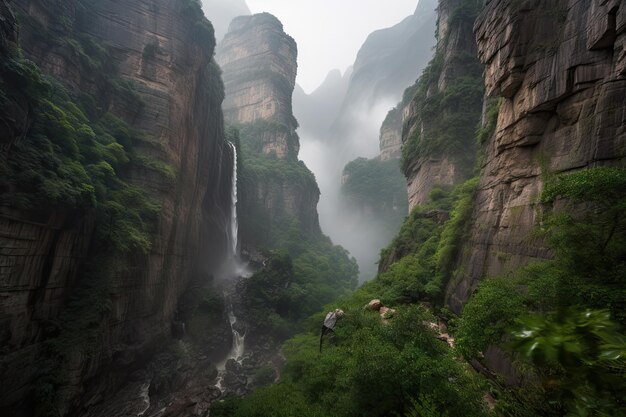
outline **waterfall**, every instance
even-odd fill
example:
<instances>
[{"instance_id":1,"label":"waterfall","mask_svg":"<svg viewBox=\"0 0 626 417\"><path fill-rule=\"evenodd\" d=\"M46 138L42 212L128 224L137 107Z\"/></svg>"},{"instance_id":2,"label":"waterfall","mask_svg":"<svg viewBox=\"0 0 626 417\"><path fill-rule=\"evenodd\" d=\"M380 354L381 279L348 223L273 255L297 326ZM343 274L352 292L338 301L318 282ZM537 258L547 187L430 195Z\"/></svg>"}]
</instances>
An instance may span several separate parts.
<instances>
[{"instance_id":1,"label":"waterfall","mask_svg":"<svg viewBox=\"0 0 626 417\"><path fill-rule=\"evenodd\" d=\"M229 144L233 152L233 172L232 176L231 199L231 209L230 230L229 241L230 239L232 257L236 259L238 254L238 229L237 206L238 199L237 198L237 151L235 145L229 141Z\"/></svg>"},{"instance_id":2,"label":"waterfall","mask_svg":"<svg viewBox=\"0 0 626 417\"><path fill-rule=\"evenodd\" d=\"M234 278L248 275L247 269L247 265L241 262L239 258L238 237L237 198L237 151L235 145L229 141L230 146L233 151L233 167L231 197L231 211L229 237L230 251L231 249L228 276ZM232 358L240 364L243 358L245 335L239 332L236 327L237 319L234 313L234 308L230 299L231 295L224 293L227 303L227 310L228 318L232 334L232 346L227 356L221 362L217 364L218 375L216 386L223 391L225 390L223 384L226 373L226 363Z\"/></svg>"}]
</instances>

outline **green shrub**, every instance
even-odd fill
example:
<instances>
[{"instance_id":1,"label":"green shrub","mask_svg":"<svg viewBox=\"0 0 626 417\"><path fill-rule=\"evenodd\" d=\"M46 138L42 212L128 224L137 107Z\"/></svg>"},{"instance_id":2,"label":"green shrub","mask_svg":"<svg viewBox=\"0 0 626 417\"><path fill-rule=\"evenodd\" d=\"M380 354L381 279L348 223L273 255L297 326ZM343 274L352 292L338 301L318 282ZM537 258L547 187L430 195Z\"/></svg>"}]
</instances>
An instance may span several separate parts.
<instances>
[{"instance_id":1,"label":"green shrub","mask_svg":"<svg viewBox=\"0 0 626 417\"><path fill-rule=\"evenodd\" d=\"M255 392L252 396L234 403L235 416L278 415L299 415L292 412L310 412L314 415L344 417L357 416L378 417L408 413L416 408L410 398L428 398L428 406L443 410L451 415L479 416L486 415L480 400L480 384L470 370L454 359L445 344L435 339L431 331L422 325L423 321L433 319L419 306L399 306L397 315L384 325L376 312L364 311L361 304L349 302L343 306L347 314L338 322L335 338L326 342L323 354L318 353L319 331L317 325L314 332L300 335L287 342L284 349L288 361L280 383ZM281 395L290 399L281 399Z\"/></svg>"},{"instance_id":2,"label":"green shrub","mask_svg":"<svg viewBox=\"0 0 626 417\"><path fill-rule=\"evenodd\" d=\"M504 277L483 281L464 309L456 335L459 349L466 357L474 357L491 344L509 350L513 347L529 364L520 363L527 375L536 375L543 385L534 389L532 404L522 404L517 400L511 400L518 407L528 407L543 415L607 415L623 406L619 399L620 382L617 375L623 371L624 363L617 360L626 345L621 328L625 321L626 293L625 271L626 253L626 225L622 215L626 206L626 170L612 167L599 167L548 177L540 199L544 211L539 233L547 238L555 259L525 266ZM519 390L527 390L534 378L530 378ZM508 343L513 336L514 344Z\"/></svg>"}]
</instances>

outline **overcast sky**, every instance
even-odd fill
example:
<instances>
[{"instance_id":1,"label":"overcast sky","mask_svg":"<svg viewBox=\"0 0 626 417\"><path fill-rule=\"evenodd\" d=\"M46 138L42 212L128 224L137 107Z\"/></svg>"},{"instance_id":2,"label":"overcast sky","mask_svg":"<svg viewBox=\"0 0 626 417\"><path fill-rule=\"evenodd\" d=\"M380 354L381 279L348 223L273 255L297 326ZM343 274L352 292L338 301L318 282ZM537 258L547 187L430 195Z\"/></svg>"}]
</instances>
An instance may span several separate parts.
<instances>
[{"instance_id":1,"label":"overcast sky","mask_svg":"<svg viewBox=\"0 0 626 417\"><path fill-rule=\"evenodd\" d=\"M319 85L330 70L338 68L343 72L349 66L353 64L360 47L371 32L394 25L413 13L419 0L246 0L252 13L269 12L281 20L287 33L295 39L298 45L298 82L308 94Z\"/></svg>"}]
</instances>

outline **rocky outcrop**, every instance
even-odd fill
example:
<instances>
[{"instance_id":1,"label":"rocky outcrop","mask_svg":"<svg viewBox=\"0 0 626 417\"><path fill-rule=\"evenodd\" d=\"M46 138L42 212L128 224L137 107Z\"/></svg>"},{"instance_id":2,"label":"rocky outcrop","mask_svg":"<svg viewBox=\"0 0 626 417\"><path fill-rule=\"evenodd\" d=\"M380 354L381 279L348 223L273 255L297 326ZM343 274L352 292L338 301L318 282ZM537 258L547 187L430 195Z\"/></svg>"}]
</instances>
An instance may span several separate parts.
<instances>
[{"instance_id":1,"label":"rocky outcrop","mask_svg":"<svg viewBox=\"0 0 626 417\"><path fill-rule=\"evenodd\" d=\"M283 27L279 20L267 13L240 17L233 20L228 32L217 51L217 59L222 68L226 94L223 106L226 120L239 130L240 153L242 185L240 195L240 235L246 250L253 252L260 247L273 247L276 243L276 233L294 220L300 228L316 236L320 234L317 210L319 191L313 175L298 158L299 139L296 133L297 122L292 112L292 100L297 68L297 47L295 41L283 31Z\"/></svg>"},{"instance_id":2,"label":"rocky outcrop","mask_svg":"<svg viewBox=\"0 0 626 417\"><path fill-rule=\"evenodd\" d=\"M233 20L225 37L218 49L216 58L222 69L226 94L223 106L226 122L233 124L246 124L262 121L272 122L278 128L269 136L264 136L262 150L264 154L274 153L281 158L288 156L297 156L299 144L295 134L297 123L292 112L292 96L297 70L297 47L295 41L283 31L282 23L268 12L251 16L242 16Z\"/></svg>"},{"instance_id":3,"label":"rocky outcrop","mask_svg":"<svg viewBox=\"0 0 626 417\"><path fill-rule=\"evenodd\" d=\"M0 209L0 356L0 383L3 387L0 404L3 415L30 415L34 404L31 395L35 377L45 371L46 352L66 331L62 317L69 317L68 300L86 294L77 290L96 291L86 281L85 262L105 273L106 290L93 308L101 315L97 325L89 329L99 341L85 352L78 342L68 345L66 354L70 361L55 365L62 374L62 390L54 394L55 407L61 415L96 404L119 388L118 384L168 338L181 295L200 271L209 272L226 245L225 220L229 215L229 188L232 156L224 150L221 105L223 94L219 71L212 61L214 42L209 23L202 18L195 0L149 0L82 2L71 1L16 0L11 3L19 13L22 52L44 72L66 86L77 103L91 103L89 117L96 119L107 112L129 124L141 139L132 145L136 156L149 158L159 166L169 166L174 174L167 178L159 170L135 167L123 173L125 179L162 205L148 254L118 255L112 264L92 265L99 253L94 253L94 210L41 207L31 210L19 210L6 203ZM17 93L13 120L24 123L7 123L4 111L2 118L2 139L19 140L29 128L32 115L21 103ZM0 3L2 42L16 30L5 0ZM89 70L97 53L107 53L106 66ZM3 143L3 158L15 157ZM129 99L119 92L120 85L131 91ZM83 317L69 318L78 324Z\"/></svg>"},{"instance_id":4,"label":"rocky outcrop","mask_svg":"<svg viewBox=\"0 0 626 417\"><path fill-rule=\"evenodd\" d=\"M402 109L398 106L389 112L381 127L379 139L380 155L380 159L384 161L389 160L399 160L401 156L402 140Z\"/></svg>"},{"instance_id":5,"label":"rocky outcrop","mask_svg":"<svg viewBox=\"0 0 626 417\"><path fill-rule=\"evenodd\" d=\"M489 97L503 97L495 133L488 142L472 218L472 228L467 253L461 261L461 275L448 285L447 304L458 313L482 277L500 275L530 262L547 258L551 255L545 245L533 237L532 230L538 223L540 210L536 203L543 186L542 174L563 172L601 165L625 165L626 159L626 7L622 0L525 1L494 0L487 2L475 25L480 60L486 65L485 84Z\"/></svg>"},{"instance_id":6,"label":"rocky outcrop","mask_svg":"<svg viewBox=\"0 0 626 417\"><path fill-rule=\"evenodd\" d=\"M427 201L433 187L449 187L465 180L471 173L476 153L474 131L480 119L482 100L481 66L476 59L476 45L472 31L473 21L481 2L473 0L440 0L438 8L438 40L434 58L414 87L407 90L403 101L397 109L403 111L403 122L402 141L405 148L402 163L408 186L409 211Z\"/></svg>"}]
</instances>

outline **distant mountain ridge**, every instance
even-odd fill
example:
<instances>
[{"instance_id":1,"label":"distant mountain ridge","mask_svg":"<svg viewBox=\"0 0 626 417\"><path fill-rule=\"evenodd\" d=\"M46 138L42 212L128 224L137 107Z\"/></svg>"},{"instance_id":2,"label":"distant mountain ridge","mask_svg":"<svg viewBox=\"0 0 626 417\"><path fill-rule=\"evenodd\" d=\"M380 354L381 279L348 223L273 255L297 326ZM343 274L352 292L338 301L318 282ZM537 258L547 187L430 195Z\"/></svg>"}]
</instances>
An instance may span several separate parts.
<instances>
[{"instance_id":1,"label":"distant mountain ridge","mask_svg":"<svg viewBox=\"0 0 626 417\"><path fill-rule=\"evenodd\" d=\"M340 110L342 102L347 92L352 72L352 67L351 67L342 75L340 70L336 69L330 71L320 86L310 94L306 94L302 87L296 85L293 96L294 113L299 122L304 134L311 134L317 137L325 136Z\"/></svg>"},{"instance_id":2,"label":"distant mountain ridge","mask_svg":"<svg viewBox=\"0 0 626 417\"><path fill-rule=\"evenodd\" d=\"M432 54L432 49L435 44L436 16L437 0L420 0L413 15L409 16L394 26L376 31L370 34L358 53L348 88L339 113L332 127L333 136L341 136L352 130L354 121L353 114L357 112L370 111L383 102L398 103L406 86L412 84L421 73Z\"/></svg>"}]
</instances>

